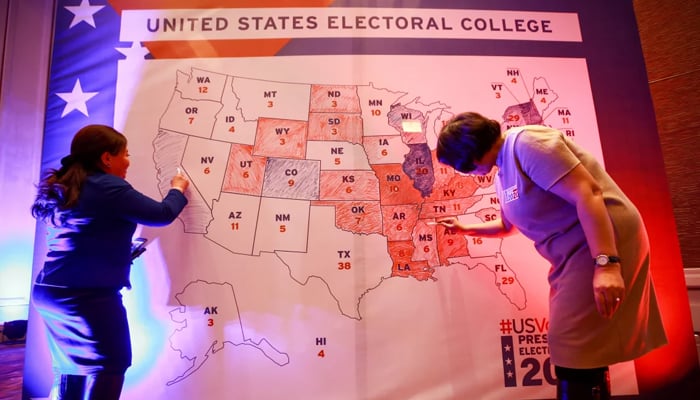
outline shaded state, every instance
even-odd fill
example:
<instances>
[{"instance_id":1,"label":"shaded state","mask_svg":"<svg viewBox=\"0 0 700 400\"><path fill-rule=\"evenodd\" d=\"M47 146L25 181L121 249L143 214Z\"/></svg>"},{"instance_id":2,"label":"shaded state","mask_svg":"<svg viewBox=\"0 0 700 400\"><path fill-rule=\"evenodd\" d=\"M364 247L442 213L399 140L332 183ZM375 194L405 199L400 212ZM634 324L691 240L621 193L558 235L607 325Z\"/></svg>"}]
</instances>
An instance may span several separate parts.
<instances>
[{"instance_id":1,"label":"shaded state","mask_svg":"<svg viewBox=\"0 0 700 400\"><path fill-rule=\"evenodd\" d=\"M412 184L411 180L404 172L400 164L376 164L371 166L377 176L379 182L380 192L380 201L382 205L415 204L419 204L423 201L421 194Z\"/></svg>"},{"instance_id":2,"label":"shaded state","mask_svg":"<svg viewBox=\"0 0 700 400\"><path fill-rule=\"evenodd\" d=\"M345 113L360 114L361 111L359 102L359 98L357 90L357 86L351 85L311 85L311 92L309 106L309 113L333 113L340 112Z\"/></svg>"},{"instance_id":3,"label":"shaded state","mask_svg":"<svg viewBox=\"0 0 700 400\"><path fill-rule=\"evenodd\" d=\"M269 158L265 169L263 189L263 196L290 199L318 200L320 188L320 162L312 160L296 160L273 158Z\"/></svg>"},{"instance_id":4,"label":"shaded state","mask_svg":"<svg viewBox=\"0 0 700 400\"><path fill-rule=\"evenodd\" d=\"M278 157L301 159L305 159L307 141L306 137L307 133L307 121L290 120L270 118L259 118L253 154L257 156Z\"/></svg>"},{"instance_id":5,"label":"shaded state","mask_svg":"<svg viewBox=\"0 0 700 400\"><path fill-rule=\"evenodd\" d=\"M153 158L157 173L158 187L162 196L166 195L171 188L171 179L176 173L183 160L186 150L189 136L160 129L153 142L154 151ZM211 208L197 187L197 182L193 182L190 188L185 194L188 200L188 205L178 217L183 223L185 232L203 234L213 218ZM192 179L186 170L182 170L188 179Z\"/></svg>"},{"instance_id":6,"label":"shaded state","mask_svg":"<svg viewBox=\"0 0 700 400\"><path fill-rule=\"evenodd\" d=\"M437 280L433 276L435 269L428 265L427 261L415 261L413 256L416 249L411 239L404 241L389 241L388 246L389 254L393 262L392 269L392 277L412 277L419 281L432 280Z\"/></svg>"},{"instance_id":7,"label":"shaded state","mask_svg":"<svg viewBox=\"0 0 700 400\"><path fill-rule=\"evenodd\" d=\"M414 243L415 250L412 259L415 261L426 261L429 266L440 266L438 251L439 251L438 247L436 229L436 225L428 225L426 220L422 219L417 222L411 235ZM443 231L442 227L439 228Z\"/></svg>"},{"instance_id":8,"label":"shaded state","mask_svg":"<svg viewBox=\"0 0 700 400\"><path fill-rule=\"evenodd\" d=\"M232 144L228 157L228 161L222 187L223 192L255 195L260 196L262 192L264 174L267 158L252 155L252 146L236 144Z\"/></svg>"},{"instance_id":9,"label":"shaded state","mask_svg":"<svg viewBox=\"0 0 700 400\"><path fill-rule=\"evenodd\" d=\"M533 101L531 99L529 102L508 106L503 114L503 119L506 124L505 128L509 129L513 127L537 124L543 124L544 121Z\"/></svg>"},{"instance_id":10,"label":"shaded state","mask_svg":"<svg viewBox=\"0 0 700 400\"><path fill-rule=\"evenodd\" d=\"M458 197L445 200L430 202L425 202L421 207L420 218L424 218L439 219L451 216L461 215L469 209L475 204L481 200L481 196L472 196L470 197Z\"/></svg>"},{"instance_id":11,"label":"shaded state","mask_svg":"<svg viewBox=\"0 0 700 400\"><path fill-rule=\"evenodd\" d=\"M362 128L362 120L359 114L346 114L338 112L330 113L326 113L310 112L308 118L308 140L327 141L344 141L356 144L361 144L363 135Z\"/></svg>"},{"instance_id":12,"label":"shaded state","mask_svg":"<svg viewBox=\"0 0 700 400\"><path fill-rule=\"evenodd\" d=\"M382 206L383 232L389 241L404 240L411 240L412 232L418 219L419 210L419 206L414 204L403 204L405 205Z\"/></svg>"},{"instance_id":13,"label":"shaded state","mask_svg":"<svg viewBox=\"0 0 700 400\"><path fill-rule=\"evenodd\" d=\"M402 166L403 171L413 180L413 187L417 189L423 197L428 197L432 192L435 179L433 172L432 156L429 147L425 142L418 144L409 144L409 153L405 155L405 160Z\"/></svg>"},{"instance_id":14,"label":"shaded state","mask_svg":"<svg viewBox=\"0 0 700 400\"><path fill-rule=\"evenodd\" d=\"M471 175L478 188L483 189L489 188L493 186L494 182L494 176L496 172L495 168L487 175Z\"/></svg>"},{"instance_id":15,"label":"shaded state","mask_svg":"<svg viewBox=\"0 0 700 400\"><path fill-rule=\"evenodd\" d=\"M379 186L375 174L371 171L347 170L349 171L322 171L320 177L320 185L321 189L320 196L320 200L374 200L379 198Z\"/></svg>"},{"instance_id":16,"label":"shaded state","mask_svg":"<svg viewBox=\"0 0 700 400\"><path fill-rule=\"evenodd\" d=\"M460 257L465 257L470 255L466 243L466 237L463 235L455 233L447 229L436 229L438 253L439 259L439 265L445 266L450 264L449 258Z\"/></svg>"},{"instance_id":17,"label":"shaded state","mask_svg":"<svg viewBox=\"0 0 700 400\"><path fill-rule=\"evenodd\" d=\"M382 233L382 218L381 207L379 201L329 201L324 200L320 201L312 201L311 206L327 206L334 207L335 211L335 224L336 228L359 234Z\"/></svg>"},{"instance_id":18,"label":"shaded state","mask_svg":"<svg viewBox=\"0 0 700 400\"><path fill-rule=\"evenodd\" d=\"M432 161L435 166L433 175L435 179L432 192L427 201L436 201L460 199L468 198L475 195L476 191L483 186L483 180L489 180L482 176L461 174L456 172L452 167L439 163L435 157L435 151L432 152L433 157Z\"/></svg>"}]
</instances>

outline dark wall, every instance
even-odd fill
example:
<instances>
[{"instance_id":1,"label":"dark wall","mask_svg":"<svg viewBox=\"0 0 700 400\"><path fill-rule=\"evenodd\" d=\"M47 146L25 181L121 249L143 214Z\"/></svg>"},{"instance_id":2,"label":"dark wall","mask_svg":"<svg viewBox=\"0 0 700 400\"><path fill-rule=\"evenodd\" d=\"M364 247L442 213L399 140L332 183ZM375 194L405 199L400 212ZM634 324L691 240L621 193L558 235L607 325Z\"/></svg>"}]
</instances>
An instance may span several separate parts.
<instances>
[{"instance_id":1,"label":"dark wall","mask_svg":"<svg viewBox=\"0 0 700 400\"><path fill-rule=\"evenodd\" d=\"M700 204L700 142L700 74L700 1L669 0L633 0L656 117L665 166L673 207L684 268L700 268L700 228L698 224ZM673 230L669 229L669 234L674 234Z\"/></svg>"}]
</instances>

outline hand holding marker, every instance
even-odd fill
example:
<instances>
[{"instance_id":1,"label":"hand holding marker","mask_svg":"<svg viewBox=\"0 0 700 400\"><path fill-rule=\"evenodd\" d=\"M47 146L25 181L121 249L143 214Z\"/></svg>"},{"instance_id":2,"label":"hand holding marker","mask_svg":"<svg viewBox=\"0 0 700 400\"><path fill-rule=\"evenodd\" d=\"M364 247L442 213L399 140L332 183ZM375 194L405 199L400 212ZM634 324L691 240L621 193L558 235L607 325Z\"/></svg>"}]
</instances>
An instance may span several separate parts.
<instances>
[{"instance_id":1,"label":"hand holding marker","mask_svg":"<svg viewBox=\"0 0 700 400\"><path fill-rule=\"evenodd\" d=\"M176 175L172 178L171 183L171 187L175 189L179 190L184 193L189 185L189 181L186 176L183 175L182 170L179 166L176 169Z\"/></svg>"}]
</instances>

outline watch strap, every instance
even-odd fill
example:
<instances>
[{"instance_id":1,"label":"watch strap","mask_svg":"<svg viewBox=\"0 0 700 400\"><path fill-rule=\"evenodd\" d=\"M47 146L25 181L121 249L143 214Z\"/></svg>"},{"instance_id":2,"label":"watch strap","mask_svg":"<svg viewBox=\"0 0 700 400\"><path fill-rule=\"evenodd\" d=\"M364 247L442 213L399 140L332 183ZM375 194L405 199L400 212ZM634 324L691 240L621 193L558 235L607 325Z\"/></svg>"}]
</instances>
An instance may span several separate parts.
<instances>
[{"instance_id":1,"label":"watch strap","mask_svg":"<svg viewBox=\"0 0 700 400\"><path fill-rule=\"evenodd\" d=\"M621 261L620 257L611 255L603 254L599 254L598 256L594 257L593 262L595 266L603 266L612 263L620 263ZM607 259L607 262L602 263L598 263L598 259L600 258L603 257Z\"/></svg>"}]
</instances>

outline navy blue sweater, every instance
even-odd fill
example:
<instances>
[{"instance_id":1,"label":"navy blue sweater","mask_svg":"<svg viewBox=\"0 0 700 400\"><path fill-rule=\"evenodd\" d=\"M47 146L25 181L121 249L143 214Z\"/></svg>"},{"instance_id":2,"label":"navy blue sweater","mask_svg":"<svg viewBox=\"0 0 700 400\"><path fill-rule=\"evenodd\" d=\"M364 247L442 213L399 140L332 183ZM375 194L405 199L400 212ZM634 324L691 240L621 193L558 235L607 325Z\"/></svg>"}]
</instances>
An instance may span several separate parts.
<instances>
[{"instance_id":1,"label":"navy blue sweater","mask_svg":"<svg viewBox=\"0 0 700 400\"><path fill-rule=\"evenodd\" d=\"M188 202L186 198L179 190L171 189L161 202L152 199L135 190L128 182L116 176L104 173L98 173L89 176L84 183L76 206L65 212L66 223L58 227L50 226L47 258L43 268L35 281L39 284L75 288L120 288L129 285L131 243L137 224L153 226L162 226L173 222Z\"/></svg>"}]
</instances>

